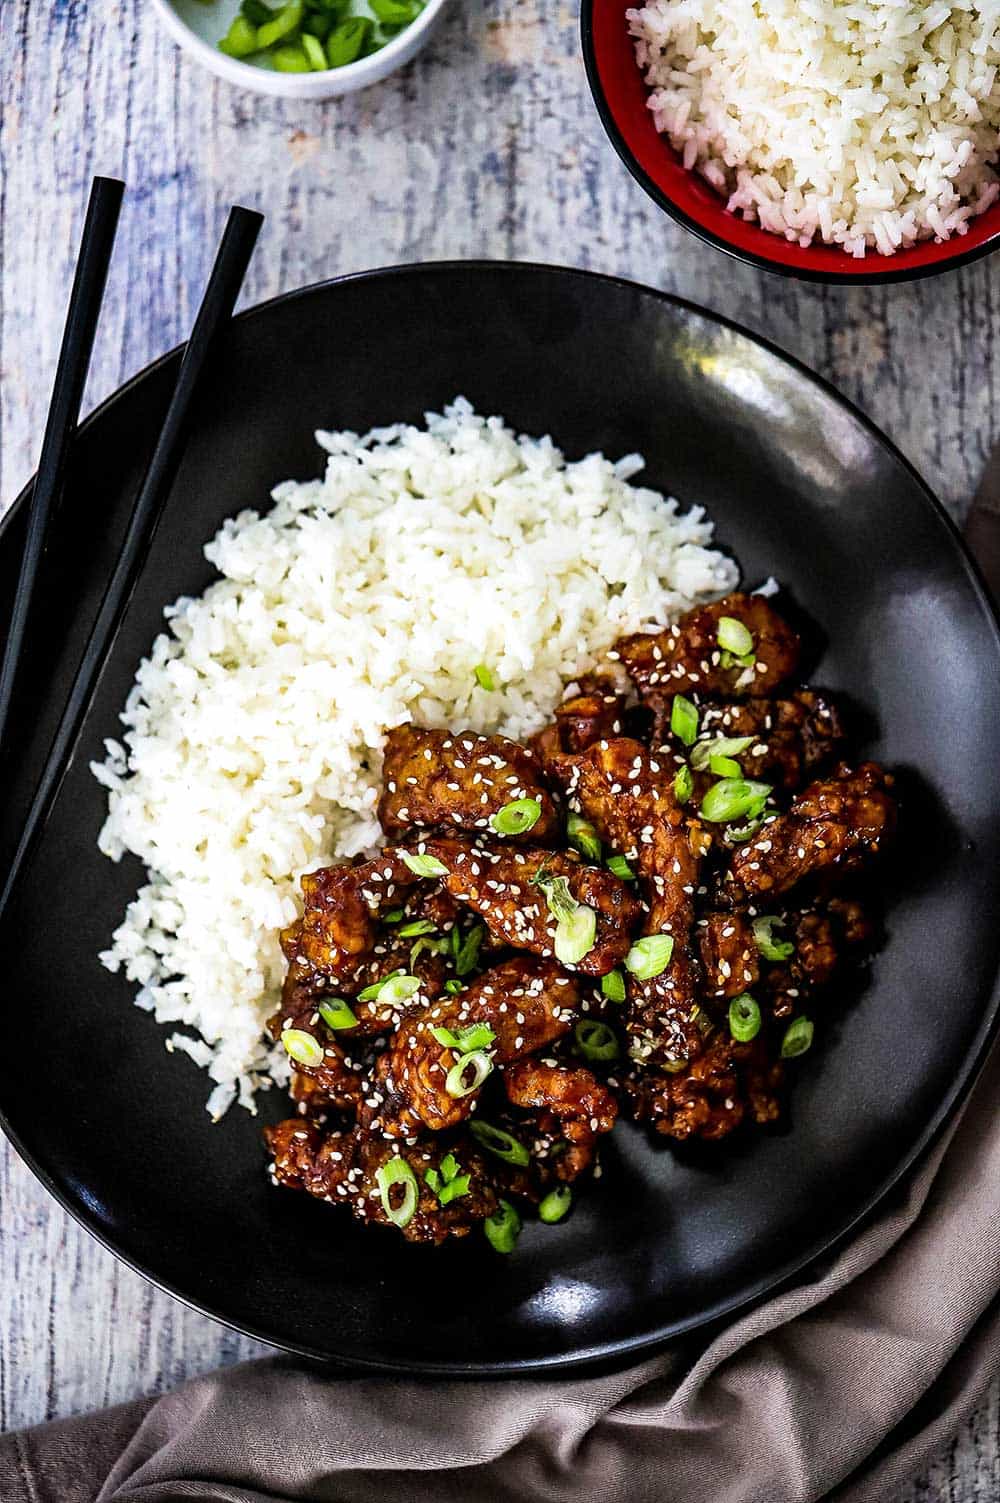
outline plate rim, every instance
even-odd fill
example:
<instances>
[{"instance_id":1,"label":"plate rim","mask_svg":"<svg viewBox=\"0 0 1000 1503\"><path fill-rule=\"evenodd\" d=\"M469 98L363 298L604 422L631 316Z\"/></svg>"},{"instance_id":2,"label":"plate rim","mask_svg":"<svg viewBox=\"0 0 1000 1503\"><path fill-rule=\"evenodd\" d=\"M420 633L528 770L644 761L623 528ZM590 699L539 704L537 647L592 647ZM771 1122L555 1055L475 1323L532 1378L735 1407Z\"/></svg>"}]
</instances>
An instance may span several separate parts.
<instances>
[{"instance_id":1,"label":"plate rim","mask_svg":"<svg viewBox=\"0 0 1000 1503\"><path fill-rule=\"evenodd\" d=\"M434 1377L489 1377L555 1372L626 1361L660 1349L671 1340L745 1312L846 1243L865 1224L934 1145L974 1089L1000 1028L1000 973L998 969L978 1027L959 1071L917 1138L846 1224L814 1242L802 1253L693 1315L671 1320L645 1332L568 1351L476 1362L373 1358L275 1337L253 1324L226 1316L186 1293L120 1249L83 1202L74 1202L27 1146L0 1103L0 1130L37 1180L65 1211L121 1263L189 1308L270 1347L316 1361L377 1372ZM626 277L538 261L448 258L371 268L293 288L240 311L233 321L249 320L278 306L358 282L472 271L495 275L533 273L609 285L633 294L638 293L720 327L758 346L806 379L867 433L908 476L949 540L992 634L997 661L1000 665L1000 603L993 600L955 522L913 464L878 426L831 382L771 340L695 302ZM100 422L108 410L181 352L182 343L154 359L101 401L78 427L79 435ZM38 472L22 488L0 521L0 546L32 490Z\"/></svg>"}]
</instances>

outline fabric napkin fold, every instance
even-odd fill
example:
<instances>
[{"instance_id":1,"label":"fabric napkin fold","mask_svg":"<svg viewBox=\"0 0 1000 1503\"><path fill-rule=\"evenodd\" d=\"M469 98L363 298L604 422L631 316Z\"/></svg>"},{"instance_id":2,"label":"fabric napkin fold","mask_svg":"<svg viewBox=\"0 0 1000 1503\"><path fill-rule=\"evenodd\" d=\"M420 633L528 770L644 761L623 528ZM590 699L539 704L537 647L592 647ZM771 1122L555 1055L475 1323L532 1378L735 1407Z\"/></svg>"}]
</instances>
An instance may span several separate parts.
<instances>
[{"instance_id":1,"label":"fabric napkin fold","mask_svg":"<svg viewBox=\"0 0 1000 1503\"><path fill-rule=\"evenodd\" d=\"M700 1345L689 1340L623 1370L554 1378L458 1381L379 1377L311 1366L286 1358L265 1359L199 1378L166 1396L0 1438L0 1498L9 1503L173 1503L183 1499L234 1503L560 1503L818 1503L886 1503L938 1451L982 1397L1000 1367L1000 1053L995 1048L964 1110L891 1203L827 1265Z\"/></svg>"}]
</instances>

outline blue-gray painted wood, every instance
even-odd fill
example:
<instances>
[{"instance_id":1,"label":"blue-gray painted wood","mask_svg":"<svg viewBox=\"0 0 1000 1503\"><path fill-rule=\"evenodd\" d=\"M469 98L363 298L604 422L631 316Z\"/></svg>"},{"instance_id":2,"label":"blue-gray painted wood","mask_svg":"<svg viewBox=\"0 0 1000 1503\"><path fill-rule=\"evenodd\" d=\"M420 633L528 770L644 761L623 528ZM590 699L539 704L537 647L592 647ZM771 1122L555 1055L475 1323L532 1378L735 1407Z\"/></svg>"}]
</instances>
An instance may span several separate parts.
<instances>
[{"instance_id":1,"label":"blue-gray painted wood","mask_svg":"<svg viewBox=\"0 0 1000 1503\"><path fill-rule=\"evenodd\" d=\"M269 217L246 291L248 303L330 275L399 261L481 255L569 262L646 281L707 304L767 335L830 378L888 431L959 517L1000 423L992 345L1000 324L994 262L918 285L878 290L805 287L742 268L669 224L629 178L604 137L586 89L578 47L576 7L563 0L455 0L432 47L405 73L365 93L325 104L294 105L244 94L210 78L171 45L143 0L0 0L0 504L10 500L34 468L87 186L93 172L123 175L131 185L88 395L91 405L185 334L229 203L261 207ZM187 1310L121 1267L53 1204L9 1150L0 1159L0 1425L9 1428L163 1389L192 1374L262 1349ZM977 1415L899 1503L994 1503L1000 1493L1000 1401L995 1388Z\"/></svg>"}]
</instances>

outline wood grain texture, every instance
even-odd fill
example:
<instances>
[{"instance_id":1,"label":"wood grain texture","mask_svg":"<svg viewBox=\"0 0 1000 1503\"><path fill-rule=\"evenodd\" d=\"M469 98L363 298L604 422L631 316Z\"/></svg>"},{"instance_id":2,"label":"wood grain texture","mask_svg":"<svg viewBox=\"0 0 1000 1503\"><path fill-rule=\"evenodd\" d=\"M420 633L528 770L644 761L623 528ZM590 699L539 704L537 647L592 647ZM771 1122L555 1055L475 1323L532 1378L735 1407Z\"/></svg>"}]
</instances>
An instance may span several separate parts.
<instances>
[{"instance_id":1,"label":"wood grain texture","mask_svg":"<svg viewBox=\"0 0 1000 1503\"><path fill-rule=\"evenodd\" d=\"M257 206L269 216L244 297L250 304L297 285L376 265L446 257L495 256L569 263L636 278L708 305L764 334L827 376L887 431L959 518L997 433L998 393L992 347L1000 326L995 261L910 287L848 290L800 285L750 270L701 245L662 216L627 175L603 135L586 87L577 37L577 7L562 0L453 0L438 37L410 69L374 89L330 103L295 105L240 93L203 72L170 44L144 0L0 0L0 505L9 502L34 468L89 179L95 171L125 177L130 186L87 398L90 406L185 335L230 202ZM0 1162L0 1426L10 1428L167 1388L187 1376L263 1349L190 1312L119 1264L57 1208L6 1146ZM951 1446L897 1503L993 1503L1000 1494L1000 1397L996 1389Z\"/></svg>"}]
</instances>

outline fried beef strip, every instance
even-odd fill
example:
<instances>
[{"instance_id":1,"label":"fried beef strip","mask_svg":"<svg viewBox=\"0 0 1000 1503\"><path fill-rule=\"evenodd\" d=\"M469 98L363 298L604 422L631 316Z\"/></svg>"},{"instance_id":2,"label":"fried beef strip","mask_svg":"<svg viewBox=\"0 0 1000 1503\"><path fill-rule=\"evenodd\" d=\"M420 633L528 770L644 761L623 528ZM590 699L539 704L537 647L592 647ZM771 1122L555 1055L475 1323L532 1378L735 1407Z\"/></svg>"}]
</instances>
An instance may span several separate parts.
<instances>
[{"instance_id":1,"label":"fried beef strip","mask_svg":"<svg viewBox=\"0 0 1000 1503\"><path fill-rule=\"evenodd\" d=\"M448 995L399 1028L373 1070L371 1094L361 1108L360 1122L374 1132L393 1137L410 1137L426 1129L439 1131L459 1125L476 1108L479 1088L457 1097L447 1090L448 1075L462 1058L462 1049L442 1041L442 1029L456 1037L476 1024L488 1024L494 1037L481 1049L494 1065L504 1065L544 1047L570 1029L579 1000L579 984L553 962L518 956L484 972L458 995Z\"/></svg>"},{"instance_id":2,"label":"fried beef strip","mask_svg":"<svg viewBox=\"0 0 1000 1503\"><path fill-rule=\"evenodd\" d=\"M514 1106L540 1114L540 1122L551 1131L550 1119L555 1119L560 1137L567 1145L553 1160L555 1178L567 1183L579 1177L593 1162L598 1136L612 1131L618 1116L618 1103L612 1092L584 1067L566 1068L550 1061L529 1058L519 1060L503 1070L503 1082L509 1100Z\"/></svg>"},{"instance_id":3,"label":"fried beef strip","mask_svg":"<svg viewBox=\"0 0 1000 1503\"><path fill-rule=\"evenodd\" d=\"M703 1014L697 1002L698 968L692 942L694 903L701 862L708 843L701 826L677 804L672 787L673 768L635 740L620 738L596 744L578 758L564 758L560 768L568 801L593 823L601 837L627 859L643 880L647 909L641 925L642 936L670 935L674 942L670 962L660 974L645 981L629 976L625 1022L634 1058L655 1063L691 1058L703 1048Z\"/></svg>"},{"instance_id":4,"label":"fried beef strip","mask_svg":"<svg viewBox=\"0 0 1000 1503\"><path fill-rule=\"evenodd\" d=\"M529 799L537 801L541 812L529 832L496 838L544 844L556 834L560 820L552 796L541 780L541 767L530 750L502 736L486 737L467 731L454 733L403 725L388 732L383 763L383 791L378 807L378 819L388 837L404 838L415 827L465 830L474 834L495 830L490 820L512 802Z\"/></svg>"},{"instance_id":5,"label":"fried beef strip","mask_svg":"<svg viewBox=\"0 0 1000 1503\"><path fill-rule=\"evenodd\" d=\"M620 1082L636 1121L650 1125L658 1134L682 1141L693 1137L715 1140L725 1137L748 1118L758 1124L777 1120L781 1112L782 1063L771 1059L761 1036L748 1044L740 1044L721 1031L714 1035L702 1053L687 1067L676 1073L659 1074L649 1071L634 1071Z\"/></svg>"},{"instance_id":6,"label":"fried beef strip","mask_svg":"<svg viewBox=\"0 0 1000 1503\"><path fill-rule=\"evenodd\" d=\"M770 695L794 674L799 662L800 642L793 630L762 596L733 593L714 603L694 608L673 625L656 633L627 636L616 643L615 652L633 680L642 699L655 709L662 709L677 693L715 699ZM719 621L724 617L735 618L748 629L753 639L754 664L748 665L728 658L718 641Z\"/></svg>"},{"instance_id":7,"label":"fried beef strip","mask_svg":"<svg viewBox=\"0 0 1000 1503\"><path fill-rule=\"evenodd\" d=\"M889 792L893 779L874 763L863 763L856 771L842 764L831 778L813 783L794 799L787 812L764 824L755 837L734 851L728 880L738 892L749 897L778 895L788 891L809 876L835 871L839 876L858 868L867 857L876 854L895 826L895 804Z\"/></svg>"},{"instance_id":8,"label":"fried beef strip","mask_svg":"<svg viewBox=\"0 0 1000 1503\"><path fill-rule=\"evenodd\" d=\"M760 976L759 953L750 920L741 912L711 913L697 921L695 933L701 962L704 985L709 996L725 1001L753 988Z\"/></svg>"},{"instance_id":9,"label":"fried beef strip","mask_svg":"<svg viewBox=\"0 0 1000 1503\"><path fill-rule=\"evenodd\" d=\"M451 1237L466 1236L473 1226L495 1211L498 1200L486 1165L476 1147L466 1139L452 1139L443 1144L430 1140L402 1147L357 1129L324 1133L317 1124L299 1116L265 1129L265 1138L272 1157L271 1175L275 1183L302 1190L330 1203L346 1205L364 1223L394 1225L384 1206L376 1172L396 1157L406 1160L414 1174L418 1189L417 1207L411 1219L401 1230L407 1241L439 1245ZM443 1206L426 1178L429 1169L441 1173L441 1162L450 1154L456 1159L458 1175L469 1175L466 1191Z\"/></svg>"},{"instance_id":10,"label":"fried beef strip","mask_svg":"<svg viewBox=\"0 0 1000 1503\"><path fill-rule=\"evenodd\" d=\"M864 949L871 941L873 929L860 903L854 899L834 899L822 906L785 914L781 933L794 944L793 953L786 961L763 966L760 1001L765 1001L774 1019L786 1019L805 1008L817 992L829 987L851 954Z\"/></svg>"},{"instance_id":11,"label":"fried beef strip","mask_svg":"<svg viewBox=\"0 0 1000 1503\"><path fill-rule=\"evenodd\" d=\"M424 843L425 852L440 861L446 870L441 880L456 901L477 911L495 936L515 948L546 957L552 957L557 920L550 911L540 881L564 878L575 902L588 906L596 913L596 940L590 951L568 969L595 976L604 975L622 961L631 944L631 930L639 914L639 904L623 882L604 869L585 865L575 853L531 848L494 847L433 838Z\"/></svg>"}]
</instances>

